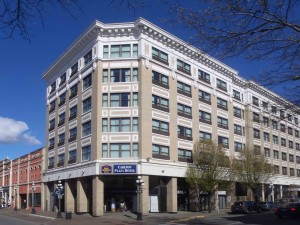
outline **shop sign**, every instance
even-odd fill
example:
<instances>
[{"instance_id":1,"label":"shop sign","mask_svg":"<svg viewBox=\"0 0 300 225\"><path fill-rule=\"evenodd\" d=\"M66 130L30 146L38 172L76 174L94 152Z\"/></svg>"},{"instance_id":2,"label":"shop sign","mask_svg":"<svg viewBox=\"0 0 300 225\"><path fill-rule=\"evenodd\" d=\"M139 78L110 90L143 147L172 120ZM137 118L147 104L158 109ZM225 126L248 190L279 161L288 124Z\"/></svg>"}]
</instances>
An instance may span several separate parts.
<instances>
[{"instance_id":1,"label":"shop sign","mask_svg":"<svg viewBox=\"0 0 300 225\"><path fill-rule=\"evenodd\" d=\"M129 174L136 173L136 165L134 164L123 164L119 165L113 165L113 172L116 173Z\"/></svg>"},{"instance_id":2,"label":"shop sign","mask_svg":"<svg viewBox=\"0 0 300 225\"><path fill-rule=\"evenodd\" d=\"M109 165L105 165L101 167L101 172L105 174L113 172L112 171L112 167Z\"/></svg>"}]
</instances>

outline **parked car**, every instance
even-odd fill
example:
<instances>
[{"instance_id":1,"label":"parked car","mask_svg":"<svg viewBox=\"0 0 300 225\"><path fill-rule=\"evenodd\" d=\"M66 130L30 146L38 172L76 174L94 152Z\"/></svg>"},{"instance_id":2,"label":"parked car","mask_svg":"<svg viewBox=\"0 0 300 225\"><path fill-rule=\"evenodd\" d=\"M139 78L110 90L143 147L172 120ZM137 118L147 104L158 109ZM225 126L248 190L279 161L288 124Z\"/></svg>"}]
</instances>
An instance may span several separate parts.
<instances>
[{"instance_id":1,"label":"parked car","mask_svg":"<svg viewBox=\"0 0 300 225\"><path fill-rule=\"evenodd\" d=\"M231 212L234 213L249 213L255 211L259 213L263 212L262 211L262 208L260 204L252 201L236 201L231 207Z\"/></svg>"},{"instance_id":2,"label":"parked car","mask_svg":"<svg viewBox=\"0 0 300 225\"><path fill-rule=\"evenodd\" d=\"M300 216L300 203L287 203L289 204L285 204L281 205L276 209L275 214L278 218L287 217L293 217Z\"/></svg>"},{"instance_id":3,"label":"parked car","mask_svg":"<svg viewBox=\"0 0 300 225\"><path fill-rule=\"evenodd\" d=\"M263 211L271 211L275 210L278 206L277 203L275 203L271 201L266 201L268 202L259 202L260 206L261 206Z\"/></svg>"}]
</instances>

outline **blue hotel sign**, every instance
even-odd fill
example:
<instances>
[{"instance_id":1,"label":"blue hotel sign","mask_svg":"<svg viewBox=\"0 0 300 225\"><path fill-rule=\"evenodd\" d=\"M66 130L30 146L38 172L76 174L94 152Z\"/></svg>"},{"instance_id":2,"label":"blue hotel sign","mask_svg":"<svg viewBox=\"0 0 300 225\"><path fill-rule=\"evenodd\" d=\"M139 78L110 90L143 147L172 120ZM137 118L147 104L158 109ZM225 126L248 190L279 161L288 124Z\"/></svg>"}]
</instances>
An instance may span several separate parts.
<instances>
[{"instance_id":1,"label":"blue hotel sign","mask_svg":"<svg viewBox=\"0 0 300 225\"><path fill-rule=\"evenodd\" d=\"M109 165L103 165L100 170L102 174L135 174L137 173L136 164L114 164L113 166Z\"/></svg>"}]
</instances>

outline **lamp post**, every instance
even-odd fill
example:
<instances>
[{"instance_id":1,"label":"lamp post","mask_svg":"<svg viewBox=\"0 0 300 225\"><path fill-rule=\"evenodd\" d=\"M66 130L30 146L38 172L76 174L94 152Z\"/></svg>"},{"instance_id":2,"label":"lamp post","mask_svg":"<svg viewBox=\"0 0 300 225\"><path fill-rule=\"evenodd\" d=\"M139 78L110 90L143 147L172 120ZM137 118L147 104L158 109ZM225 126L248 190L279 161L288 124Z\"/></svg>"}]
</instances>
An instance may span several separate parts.
<instances>
[{"instance_id":1,"label":"lamp post","mask_svg":"<svg viewBox=\"0 0 300 225\"><path fill-rule=\"evenodd\" d=\"M14 202L14 211L17 211L17 191L18 187L16 183L14 186L14 195L15 193Z\"/></svg>"},{"instance_id":2,"label":"lamp post","mask_svg":"<svg viewBox=\"0 0 300 225\"><path fill-rule=\"evenodd\" d=\"M271 201L273 201L273 184L271 181L269 185L270 191Z\"/></svg>"},{"instance_id":3,"label":"lamp post","mask_svg":"<svg viewBox=\"0 0 300 225\"><path fill-rule=\"evenodd\" d=\"M31 214L36 214L35 205L35 197L34 199L35 195L34 197L35 192L35 188L36 188L34 181L33 180L32 187L32 209Z\"/></svg>"},{"instance_id":4,"label":"lamp post","mask_svg":"<svg viewBox=\"0 0 300 225\"><path fill-rule=\"evenodd\" d=\"M137 220L142 220L141 203L140 205L141 194L143 190L142 190L143 188L144 182L141 177L142 176L138 176L137 181L136 179L137 192L136 190L137 194Z\"/></svg>"},{"instance_id":5,"label":"lamp post","mask_svg":"<svg viewBox=\"0 0 300 225\"><path fill-rule=\"evenodd\" d=\"M63 186L60 180L59 179L56 189L56 193L58 197L59 203L58 209L57 218L62 218L61 213L61 200L63 195L62 190L63 192Z\"/></svg>"}]
</instances>

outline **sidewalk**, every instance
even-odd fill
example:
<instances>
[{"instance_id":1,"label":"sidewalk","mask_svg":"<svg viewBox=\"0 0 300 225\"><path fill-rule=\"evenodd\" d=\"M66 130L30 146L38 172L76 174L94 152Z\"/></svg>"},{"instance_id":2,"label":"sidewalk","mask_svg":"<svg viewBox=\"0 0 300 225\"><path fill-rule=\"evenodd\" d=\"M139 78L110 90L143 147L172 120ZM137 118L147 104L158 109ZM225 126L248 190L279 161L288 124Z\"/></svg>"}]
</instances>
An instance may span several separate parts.
<instances>
[{"instance_id":1,"label":"sidewalk","mask_svg":"<svg viewBox=\"0 0 300 225\"><path fill-rule=\"evenodd\" d=\"M143 220L139 221L136 220L136 215L130 212L126 212L122 213L121 212L113 213L106 213L100 217L93 217L89 214L85 214L79 215L72 213L72 219L66 219L65 214L66 213L62 213L62 218L57 218L57 212L37 211L36 214L31 214L31 210L22 210L14 211L14 209L0 209L0 214L18 218L25 220L34 221L49 225L87 225L91 224L96 225L122 225L126 224L135 225L137 224L150 225L179 223L193 219L200 219L205 217L216 216L220 216L228 213L230 211L227 209L219 212L214 211L210 214L207 212L186 212L182 211L173 214L169 213L151 213L147 216L143 216Z\"/></svg>"}]
</instances>

